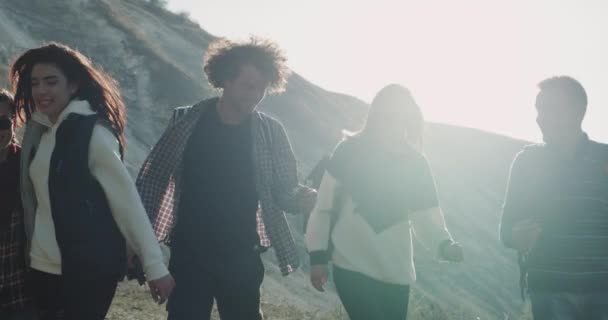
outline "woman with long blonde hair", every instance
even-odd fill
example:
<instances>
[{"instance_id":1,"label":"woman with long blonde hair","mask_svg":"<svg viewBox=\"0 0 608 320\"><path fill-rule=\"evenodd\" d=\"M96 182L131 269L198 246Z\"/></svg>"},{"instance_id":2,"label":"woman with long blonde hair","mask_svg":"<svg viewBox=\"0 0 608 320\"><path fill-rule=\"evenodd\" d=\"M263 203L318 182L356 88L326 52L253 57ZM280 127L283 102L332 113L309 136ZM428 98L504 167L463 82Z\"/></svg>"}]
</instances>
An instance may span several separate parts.
<instances>
[{"instance_id":1,"label":"woman with long blonde hair","mask_svg":"<svg viewBox=\"0 0 608 320\"><path fill-rule=\"evenodd\" d=\"M319 190L319 199L308 222L306 239L311 261L311 283L320 292L328 278L328 262L333 262L334 281L340 298L351 320L370 319L401 320L406 318L410 284L414 283L416 275L413 260L412 234L414 230L417 237L441 259L460 262L463 258L461 246L453 240L447 229L440 207L430 166L422 153L422 141L424 121L421 111L407 88L399 85L388 85L375 96L368 114L366 125L360 132L346 137L336 148L329 162Z\"/></svg>"}]
</instances>

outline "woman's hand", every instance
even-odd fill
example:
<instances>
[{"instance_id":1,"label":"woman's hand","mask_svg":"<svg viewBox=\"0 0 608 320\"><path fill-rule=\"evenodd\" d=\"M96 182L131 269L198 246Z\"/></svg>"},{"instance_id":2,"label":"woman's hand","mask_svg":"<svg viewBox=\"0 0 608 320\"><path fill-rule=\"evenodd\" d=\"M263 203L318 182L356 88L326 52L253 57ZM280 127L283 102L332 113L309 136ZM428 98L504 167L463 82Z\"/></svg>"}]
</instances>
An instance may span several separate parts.
<instances>
[{"instance_id":1,"label":"woman's hand","mask_svg":"<svg viewBox=\"0 0 608 320\"><path fill-rule=\"evenodd\" d=\"M311 266L311 272L310 277L311 283L315 289L316 289L321 292L324 292L323 285L327 282L329 273L328 266L324 264L319 264L321 265L315 265Z\"/></svg>"},{"instance_id":2,"label":"woman's hand","mask_svg":"<svg viewBox=\"0 0 608 320\"><path fill-rule=\"evenodd\" d=\"M154 301L161 305L165 303L168 299L176 284L172 276L169 274L161 278L154 280L148 281L148 287L149 285L151 295Z\"/></svg>"},{"instance_id":3,"label":"woman's hand","mask_svg":"<svg viewBox=\"0 0 608 320\"><path fill-rule=\"evenodd\" d=\"M454 262L460 262L464 261L464 254L462 246L459 243L451 241L451 242L443 246L442 247L441 253L441 257L447 261Z\"/></svg>"}]
</instances>

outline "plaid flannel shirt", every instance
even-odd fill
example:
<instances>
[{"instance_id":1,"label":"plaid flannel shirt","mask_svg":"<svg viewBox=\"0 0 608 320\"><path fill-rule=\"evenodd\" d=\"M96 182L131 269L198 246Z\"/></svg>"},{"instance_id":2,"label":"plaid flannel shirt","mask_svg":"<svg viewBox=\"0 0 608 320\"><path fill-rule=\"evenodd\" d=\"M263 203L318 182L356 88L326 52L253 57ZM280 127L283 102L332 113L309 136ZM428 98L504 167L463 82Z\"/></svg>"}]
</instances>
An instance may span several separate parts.
<instances>
[{"instance_id":1,"label":"plaid flannel shirt","mask_svg":"<svg viewBox=\"0 0 608 320\"><path fill-rule=\"evenodd\" d=\"M302 188L308 188L298 184L296 160L283 127L279 122L257 111L252 116L253 153L255 186L259 197L259 205L257 215L257 229L260 239L260 245L267 248L273 245L282 274L286 275L294 271L299 265L299 256L284 212L303 213L298 197ZM171 233L176 222L180 196L182 160L189 138L205 109L216 106L218 98L203 101L192 107L175 108L171 122L143 164L136 181L137 187L159 241L169 243L171 238Z\"/></svg>"},{"instance_id":2,"label":"plaid flannel shirt","mask_svg":"<svg viewBox=\"0 0 608 320\"><path fill-rule=\"evenodd\" d=\"M20 205L17 203L16 207L11 209L9 214L10 218L7 226L0 226L0 311L13 311L22 309L31 300L25 290L26 267L25 262L25 238L23 220L23 213L20 209ZM10 165L10 168L3 168L9 170L18 170L19 148L15 145L10 146L9 161L16 161L16 165ZM14 187L17 191L19 187L17 183ZM9 179L5 176L0 179ZM5 173L11 174L14 172L6 172ZM6 215L6 212L1 213ZM8 165L6 163L1 165Z\"/></svg>"}]
</instances>

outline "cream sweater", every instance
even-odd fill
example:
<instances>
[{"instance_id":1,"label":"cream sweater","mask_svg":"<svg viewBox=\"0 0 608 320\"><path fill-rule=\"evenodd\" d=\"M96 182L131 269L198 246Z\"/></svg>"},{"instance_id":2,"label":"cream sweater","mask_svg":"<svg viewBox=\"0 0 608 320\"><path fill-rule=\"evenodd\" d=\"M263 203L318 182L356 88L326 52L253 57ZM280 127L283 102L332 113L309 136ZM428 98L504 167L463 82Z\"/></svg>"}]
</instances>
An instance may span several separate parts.
<instances>
[{"instance_id":1,"label":"cream sweater","mask_svg":"<svg viewBox=\"0 0 608 320\"><path fill-rule=\"evenodd\" d=\"M94 129L92 134L89 153L89 167L93 176L98 180L106 195L113 217L126 240L129 248L141 258L148 280L158 279L168 274L161 250L134 184L120 158L118 141L113 133L107 128L99 124ZM95 113L86 101L72 101L61 114L55 124L51 124L47 117L39 113L33 114L33 120L47 126L48 130L43 134L34 158L30 165L30 177L33 184L38 204L36 210L35 223L30 254L32 268L41 271L57 275L61 274L61 254L55 236L55 230L51 210L48 187L49 169L51 156L55 145L55 133L60 124L69 114L74 113L88 115Z\"/></svg>"},{"instance_id":2,"label":"cream sweater","mask_svg":"<svg viewBox=\"0 0 608 320\"><path fill-rule=\"evenodd\" d=\"M339 182L329 174L325 172L319 190L318 201L308 222L306 238L307 248L309 252L328 250L330 237L334 247L331 259L334 265L352 271L361 273L376 280L388 283L402 285L408 285L414 282L416 278L415 267L413 261L413 249L412 238L413 232L423 244L436 253L441 242L452 238L446 227L442 212L438 207L411 213L407 219L377 234L362 217L354 212L355 207L351 197L347 194L337 197L342 200L336 204L339 209L337 221L330 236L330 214L336 191L339 187Z\"/></svg>"}]
</instances>

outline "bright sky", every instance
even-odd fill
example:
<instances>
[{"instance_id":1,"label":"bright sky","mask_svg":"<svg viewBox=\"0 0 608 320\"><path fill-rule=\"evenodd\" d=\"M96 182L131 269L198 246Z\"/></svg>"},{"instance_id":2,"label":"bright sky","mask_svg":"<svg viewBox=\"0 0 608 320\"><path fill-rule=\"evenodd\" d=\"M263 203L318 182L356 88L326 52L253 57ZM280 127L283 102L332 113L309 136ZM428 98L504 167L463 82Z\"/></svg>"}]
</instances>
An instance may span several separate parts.
<instances>
[{"instance_id":1,"label":"bright sky","mask_svg":"<svg viewBox=\"0 0 608 320\"><path fill-rule=\"evenodd\" d=\"M423 109L427 120L472 127L536 141L541 139L535 123L534 100L537 82L552 75L568 74L577 78L587 90L590 104L584 127L592 138L608 143L608 128L604 125L608 114L608 1L604 0L384 0L364 1L342 0L169 0L169 9L186 12L211 34L241 40L252 34L272 38L285 49L292 69L312 82L329 90L350 94L369 102L380 88L395 81L409 87Z\"/></svg>"}]
</instances>

